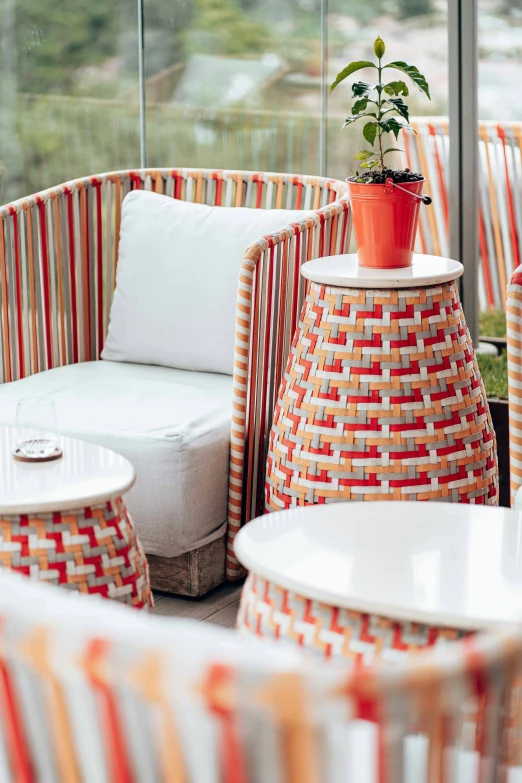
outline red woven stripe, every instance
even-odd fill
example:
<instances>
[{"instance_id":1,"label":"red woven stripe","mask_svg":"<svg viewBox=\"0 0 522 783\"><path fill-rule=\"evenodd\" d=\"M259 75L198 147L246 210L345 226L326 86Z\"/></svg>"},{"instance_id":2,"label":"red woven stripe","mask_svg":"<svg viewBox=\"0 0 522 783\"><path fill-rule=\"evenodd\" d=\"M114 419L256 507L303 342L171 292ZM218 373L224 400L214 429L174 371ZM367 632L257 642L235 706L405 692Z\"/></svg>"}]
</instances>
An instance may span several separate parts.
<instances>
[{"instance_id":1,"label":"red woven stripe","mask_svg":"<svg viewBox=\"0 0 522 783\"><path fill-rule=\"evenodd\" d=\"M93 180L96 194L96 210L97 232L97 295L96 299L97 311L97 328L98 332L97 339L97 358L99 358L103 347L104 338L103 317L103 235L102 212L101 183L98 179Z\"/></svg>"},{"instance_id":2,"label":"red woven stripe","mask_svg":"<svg viewBox=\"0 0 522 783\"><path fill-rule=\"evenodd\" d=\"M172 176L174 180L174 199L181 199L182 185L183 180L181 175L176 172L178 171L173 171Z\"/></svg>"},{"instance_id":3,"label":"red woven stripe","mask_svg":"<svg viewBox=\"0 0 522 783\"><path fill-rule=\"evenodd\" d=\"M301 246L301 234L300 232L296 234L295 241L295 257L294 270L292 310L291 317L291 338L292 340L296 329L299 303L299 297L298 295L299 291Z\"/></svg>"},{"instance_id":4,"label":"red woven stripe","mask_svg":"<svg viewBox=\"0 0 522 783\"><path fill-rule=\"evenodd\" d=\"M69 263L71 294L71 303L72 339L73 363L77 363L79 355L78 346L77 300L76 274L75 251L74 219L72 193L68 188L65 192L67 197L69 253Z\"/></svg>"},{"instance_id":5,"label":"red woven stripe","mask_svg":"<svg viewBox=\"0 0 522 783\"><path fill-rule=\"evenodd\" d=\"M2 727L6 737L12 777L12 783L35 783L27 741L24 732L23 725L10 673L4 661L0 660L0 708L2 715Z\"/></svg>"},{"instance_id":6,"label":"red woven stripe","mask_svg":"<svg viewBox=\"0 0 522 783\"><path fill-rule=\"evenodd\" d=\"M298 210L302 208L302 195L303 185L301 181L296 176L293 181L293 182L296 187L297 192L296 197L296 209Z\"/></svg>"},{"instance_id":7,"label":"red woven stripe","mask_svg":"<svg viewBox=\"0 0 522 783\"><path fill-rule=\"evenodd\" d=\"M215 206L221 206L222 202L222 195L223 181L221 171L217 171L212 175L216 182Z\"/></svg>"},{"instance_id":8,"label":"red woven stripe","mask_svg":"<svg viewBox=\"0 0 522 783\"><path fill-rule=\"evenodd\" d=\"M84 252L82 262L82 284L84 291L84 298L85 306L83 331L86 348L86 359L92 359L95 347L92 343L91 314L91 288L90 271L91 267L90 248L90 234L92 222L89 218L89 201L87 197L87 191L83 190L81 194L84 206L83 212L85 216L85 224L83 227L84 234L82 236Z\"/></svg>"},{"instance_id":9,"label":"red woven stripe","mask_svg":"<svg viewBox=\"0 0 522 783\"><path fill-rule=\"evenodd\" d=\"M47 355L47 366L52 368L52 319L50 295L49 261L47 235L45 204L41 198L37 198L37 202L39 209L42 258L42 276L45 318L44 316L45 340Z\"/></svg>"},{"instance_id":10,"label":"red woven stripe","mask_svg":"<svg viewBox=\"0 0 522 783\"><path fill-rule=\"evenodd\" d=\"M100 662L104 657L109 645L106 640L94 639L89 644L86 656L87 660L90 665L89 678L93 688L98 694L102 720L104 725L102 735L105 745L110 771L110 776L111 783L135 783L129 764L129 752L125 745L124 732L118 711L117 699L108 685L94 673Z\"/></svg>"},{"instance_id":11,"label":"red woven stripe","mask_svg":"<svg viewBox=\"0 0 522 783\"><path fill-rule=\"evenodd\" d=\"M19 233L18 214L14 208L10 206L9 212L13 219L14 246L15 256L15 286L16 296L17 316L16 320L17 324L17 336L19 364L19 372L20 378L25 377L25 362L24 351L23 328L23 308L21 284L21 270L19 246Z\"/></svg>"}]
</instances>

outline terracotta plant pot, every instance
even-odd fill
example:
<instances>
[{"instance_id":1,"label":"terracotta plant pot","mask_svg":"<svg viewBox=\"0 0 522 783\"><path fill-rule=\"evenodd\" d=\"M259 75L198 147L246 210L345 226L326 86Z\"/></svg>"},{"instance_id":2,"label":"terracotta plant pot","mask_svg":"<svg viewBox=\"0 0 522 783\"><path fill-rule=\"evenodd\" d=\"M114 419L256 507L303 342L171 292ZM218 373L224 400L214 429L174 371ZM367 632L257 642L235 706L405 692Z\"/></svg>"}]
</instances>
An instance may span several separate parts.
<instances>
[{"instance_id":1,"label":"terracotta plant pot","mask_svg":"<svg viewBox=\"0 0 522 783\"><path fill-rule=\"evenodd\" d=\"M400 187L383 184L369 184L355 183L348 180L358 259L361 266L375 268L403 268L411 265L417 232L421 199L410 194L422 195L424 180L400 183Z\"/></svg>"}]
</instances>

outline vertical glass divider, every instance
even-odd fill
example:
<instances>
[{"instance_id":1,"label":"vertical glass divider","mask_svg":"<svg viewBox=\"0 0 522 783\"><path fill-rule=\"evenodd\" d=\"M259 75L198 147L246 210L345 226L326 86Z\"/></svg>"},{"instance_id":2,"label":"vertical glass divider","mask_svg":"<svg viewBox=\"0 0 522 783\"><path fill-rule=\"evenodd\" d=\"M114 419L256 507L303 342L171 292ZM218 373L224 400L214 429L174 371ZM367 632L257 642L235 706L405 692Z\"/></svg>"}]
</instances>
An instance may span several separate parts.
<instances>
[{"instance_id":1,"label":"vertical glass divider","mask_svg":"<svg viewBox=\"0 0 522 783\"><path fill-rule=\"evenodd\" d=\"M146 112L145 71L145 37L144 14L144 0L137 0L138 4L138 58L139 80L140 123L140 165L142 169L146 167L147 163L146 148Z\"/></svg>"},{"instance_id":2,"label":"vertical glass divider","mask_svg":"<svg viewBox=\"0 0 522 783\"><path fill-rule=\"evenodd\" d=\"M450 149L449 161L450 241L450 255L463 263L462 296L467 323L474 343L478 343L479 329L479 303L478 299L479 255L478 224L478 168L479 164L478 125L478 0L449 0L448 5L449 64L449 127Z\"/></svg>"},{"instance_id":3,"label":"vertical glass divider","mask_svg":"<svg viewBox=\"0 0 522 783\"><path fill-rule=\"evenodd\" d=\"M327 122L328 100L328 43L327 30L328 0L321 0L321 110L320 123L319 146L319 170L320 176L326 176L327 168Z\"/></svg>"}]
</instances>

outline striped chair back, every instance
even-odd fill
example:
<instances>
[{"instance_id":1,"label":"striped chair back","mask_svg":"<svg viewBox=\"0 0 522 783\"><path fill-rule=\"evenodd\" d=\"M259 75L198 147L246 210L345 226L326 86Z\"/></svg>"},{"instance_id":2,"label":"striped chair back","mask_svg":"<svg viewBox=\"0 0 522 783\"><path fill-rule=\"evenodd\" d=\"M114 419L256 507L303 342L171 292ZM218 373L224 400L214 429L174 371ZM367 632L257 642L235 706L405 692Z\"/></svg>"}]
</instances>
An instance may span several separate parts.
<instances>
[{"instance_id":1,"label":"striped chair back","mask_svg":"<svg viewBox=\"0 0 522 783\"><path fill-rule=\"evenodd\" d=\"M320 783L482 783L519 780L521 758L520 676L522 669L522 632L515 631L492 638L471 638L465 645L457 642L394 669L362 670L307 659L280 643L244 643L233 632L208 625L148 616L115 604L36 583L18 574L0 573L0 780L6 783Z\"/></svg>"},{"instance_id":2,"label":"striped chair back","mask_svg":"<svg viewBox=\"0 0 522 783\"><path fill-rule=\"evenodd\" d=\"M479 229L480 251L479 286L480 306L482 310L502 310L505 306L504 293L511 275L521 262L520 247L522 240L522 123L480 121L479 126ZM417 118L410 123L417 133L404 135L405 157L403 162L413 170L422 171L426 177L426 191L433 196L433 208L422 210L418 244L419 252L448 256L449 214L448 180L449 152L448 122L446 118Z\"/></svg>"},{"instance_id":3,"label":"striped chair back","mask_svg":"<svg viewBox=\"0 0 522 783\"><path fill-rule=\"evenodd\" d=\"M0 384L58 366L98 359L105 340L116 275L121 205L126 194L138 187L184 200L218 206L302 209L304 218L253 243L245 252L239 275L234 369L233 414L229 482L228 575L235 578L241 570L232 550L233 537L242 524L261 512L266 449L276 397L305 292L305 282L300 275L300 266L311 258L345 252L350 238L350 214L345 182L325 178L274 173L191 169L154 169L106 173L71 181L0 208Z\"/></svg>"}]
</instances>

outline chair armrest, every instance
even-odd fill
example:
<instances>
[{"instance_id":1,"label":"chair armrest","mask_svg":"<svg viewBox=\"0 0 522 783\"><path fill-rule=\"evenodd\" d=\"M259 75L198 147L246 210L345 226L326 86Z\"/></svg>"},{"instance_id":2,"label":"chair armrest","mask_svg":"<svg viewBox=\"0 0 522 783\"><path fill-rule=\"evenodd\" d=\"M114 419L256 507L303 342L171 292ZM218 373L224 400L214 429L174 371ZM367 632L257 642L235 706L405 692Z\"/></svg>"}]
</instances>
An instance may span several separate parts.
<instances>
[{"instance_id":1,"label":"chair armrest","mask_svg":"<svg viewBox=\"0 0 522 783\"><path fill-rule=\"evenodd\" d=\"M519 266L513 273L507 287L506 308L507 332L508 378L509 388L509 435L511 504L513 505L516 491L522 484L522 266Z\"/></svg>"},{"instance_id":2,"label":"chair armrest","mask_svg":"<svg viewBox=\"0 0 522 783\"><path fill-rule=\"evenodd\" d=\"M104 342L114 286L121 201L132 185L116 173L72 181L17 201L0 208L0 321L2 356L0 363L0 382L13 381L47 369L98 358Z\"/></svg>"},{"instance_id":3,"label":"chair armrest","mask_svg":"<svg viewBox=\"0 0 522 783\"><path fill-rule=\"evenodd\" d=\"M252 518L263 513L263 501L267 447L274 408L306 290L306 282L300 274L300 266L310 259L347 252L351 226L349 202L343 198L318 210L310 216L265 237L249 247L242 262L238 288L232 421L228 516L227 572L230 579L242 574L241 568L233 553L233 540L240 527Z\"/></svg>"}]
</instances>

